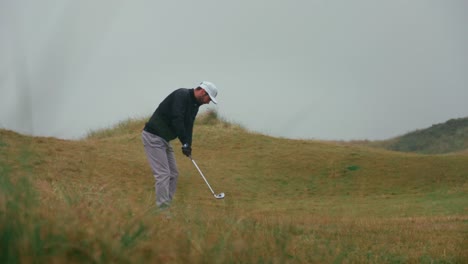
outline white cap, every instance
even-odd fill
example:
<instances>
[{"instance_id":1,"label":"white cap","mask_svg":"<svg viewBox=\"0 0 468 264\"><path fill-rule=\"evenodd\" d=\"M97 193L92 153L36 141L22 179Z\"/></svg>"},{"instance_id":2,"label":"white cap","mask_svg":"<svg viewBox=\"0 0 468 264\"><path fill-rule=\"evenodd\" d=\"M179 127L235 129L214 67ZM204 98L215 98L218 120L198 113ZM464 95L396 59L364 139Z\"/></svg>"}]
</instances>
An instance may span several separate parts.
<instances>
[{"instance_id":1,"label":"white cap","mask_svg":"<svg viewBox=\"0 0 468 264\"><path fill-rule=\"evenodd\" d=\"M200 83L198 87L202 88L206 91L210 98L213 103L217 104L216 98L218 91L216 87L213 83L206 81L204 81Z\"/></svg>"}]
</instances>

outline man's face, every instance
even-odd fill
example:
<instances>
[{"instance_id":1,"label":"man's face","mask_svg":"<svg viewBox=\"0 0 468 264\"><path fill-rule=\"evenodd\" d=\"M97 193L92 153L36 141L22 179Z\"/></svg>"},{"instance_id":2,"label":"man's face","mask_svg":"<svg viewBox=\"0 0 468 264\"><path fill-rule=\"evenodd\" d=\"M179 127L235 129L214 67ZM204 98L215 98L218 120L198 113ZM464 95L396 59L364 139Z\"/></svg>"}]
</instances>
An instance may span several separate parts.
<instances>
[{"instance_id":1,"label":"man's face","mask_svg":"<svg viewBox=\"0 0 468 264\"><path fill-rule=\"evenodd\" d=\"M197 101L201 104L209 104L211 100L211 99L208 94L204 89L200 89L197 97Z\"/></svg>"}]
</instances>

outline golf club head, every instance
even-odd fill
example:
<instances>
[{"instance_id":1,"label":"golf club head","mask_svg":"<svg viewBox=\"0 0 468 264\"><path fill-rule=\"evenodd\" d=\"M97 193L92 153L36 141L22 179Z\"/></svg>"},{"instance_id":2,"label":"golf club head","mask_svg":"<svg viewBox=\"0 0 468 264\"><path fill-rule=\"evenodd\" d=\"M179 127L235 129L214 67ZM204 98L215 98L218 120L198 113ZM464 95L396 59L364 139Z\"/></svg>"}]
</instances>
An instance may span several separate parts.
<instances>
[{"instance_id":1,"label":"golf club head","mask_svg":"<svg viewBox=\"0 0 468 264\"><path fill-rule=\"evenodd\" d=\"M226 196L225 195L224 193L220 193L218 194L214 194L214 197L217 199L222 199Z\"/></svg>"}]
</instances>

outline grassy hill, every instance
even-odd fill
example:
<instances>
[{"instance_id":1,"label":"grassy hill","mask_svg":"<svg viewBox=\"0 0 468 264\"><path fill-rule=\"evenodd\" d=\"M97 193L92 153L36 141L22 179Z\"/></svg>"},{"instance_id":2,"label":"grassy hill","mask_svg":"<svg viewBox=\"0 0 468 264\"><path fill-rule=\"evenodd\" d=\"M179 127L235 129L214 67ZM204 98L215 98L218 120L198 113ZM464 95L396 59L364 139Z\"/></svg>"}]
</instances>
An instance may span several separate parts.
<instances>
[{"instance_id":1,"label":"grassy hill","mask_svg":"<svg viewBox=\"0 0 468 264\"><path fill-rule=\"evenodd\" d=\"M216 192L226 192L225 200L215 200L191 162L180 153L180 143L173 141L180 173L177 193L171 210L172 218L168 219L154 211L154 181L142 147L140 132L145 120L127 120L110 129L93 132L83 140L71 141L40 137L30 137L0 129L0 263L58 262L79 263L379 263L466 263L468 259L468 155L462 153L449 155L423 155L394 152L379 149L329 142L281 139L249 132L239 126L222 121L212 112L198 118L194 133L193 156Z\"/></svg>"},{"instance_id":2,"label":"grassy hill","mask_svg":"<svg viewBox=\"0 0 468 264\"><path fill-rule=\"evenodd\" d=\"M451 119L444 123L432 125L431 127L425 129L417 130L389 140L377 142L370 142L369 144L373 146L382 147L390 150L406 152L412 152L424 154L441 154L453 152L466 151L468 150L468 117L463 118Z\"/></svg>"}]
</instances>

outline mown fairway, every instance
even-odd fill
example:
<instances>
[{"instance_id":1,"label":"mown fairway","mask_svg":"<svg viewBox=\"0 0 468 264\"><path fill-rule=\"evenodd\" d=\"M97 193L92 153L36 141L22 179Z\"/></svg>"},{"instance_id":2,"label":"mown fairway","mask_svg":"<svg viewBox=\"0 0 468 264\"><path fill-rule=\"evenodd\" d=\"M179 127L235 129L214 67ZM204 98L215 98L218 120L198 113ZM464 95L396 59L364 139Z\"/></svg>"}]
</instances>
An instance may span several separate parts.
<instances>
[{"instance_id":1,"label":"mown fairway","mask_svg":"<svg viewBox=\"0 0 468 264\"><path fill-rule=\"evenodd\" d=\"M154 210L154 181L141 145L140 133L144 120L124 122L112 129L92 133L86 140L73 141L23 136L0 129L0 263L302 263L468 263L468 157L467 153L432 156L398 153L338 143L281 139L250 133L239 127L219 120L211 115L205 115L195 124L193 156L216 192L226 192L225 200L215 200L191 162L180 153L180 143L173 141L180 172L179 182L170 220Z\"/></svg>"}]
</instances>

